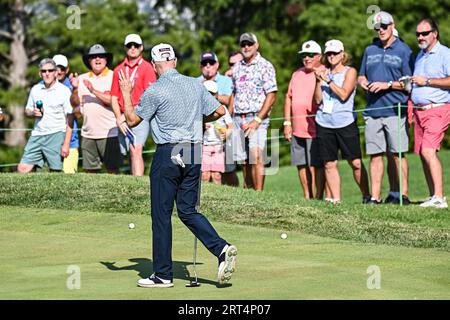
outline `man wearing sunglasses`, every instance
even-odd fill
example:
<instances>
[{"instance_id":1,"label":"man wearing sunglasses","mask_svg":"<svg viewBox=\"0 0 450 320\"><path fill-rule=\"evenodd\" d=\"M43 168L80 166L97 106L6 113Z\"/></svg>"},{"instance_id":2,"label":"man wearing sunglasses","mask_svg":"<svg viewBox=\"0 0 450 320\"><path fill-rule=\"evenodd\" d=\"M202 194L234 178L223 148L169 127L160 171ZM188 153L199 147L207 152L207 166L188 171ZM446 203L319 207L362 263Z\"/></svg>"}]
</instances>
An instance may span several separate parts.
<instances>
[{"instance_id":1,"label":"man wearing sunglasses","mask_svg":"<svg viewBox=\"0 0 450 320\"><path fill-rule=\"evenodd\" d=\"M244 188L252 188L257 191L262 191L264 184L264 167L263 150L265 149L267 137L267 131L269 124L269 117L271 109L276 100L277 86L275 69L271 63L260 55L258 51L259 45L257 38L254 34L246 32L242 34L239 39L239 43L244 59L234 66L232 79L233 83L233 93L230 104L229 109L233 115L235 126L233 137L234 160L238 161L243 163Z\"/></svg>"},{"instance_id":2,"label":"man wearing sunglasses","mask_svg":"<svg viewBox=\"0 0 450 320\"><path fill-rule=\"evenodd\" d=\"M417 25L416 34L419 47L422 49L418 55L415 64L414 74L411 80L413 85L411 98L415 106L414 113L415 117L414 136L414 152L420 155L429 191L430 198L420 205L422 207L449 208L443 190L443 171L442 164L437 154L439 150L446 131L450 124L450 49L439 42L439 30L436 22L431 19L423 19Z\"/></svg>"},{"instance_id":3,"label":"man wearing sunglasses","mask_svg":"<svg viewBox=\"0 0 450 320\"><path fill-rule=\"evenodd\" d=\"M60 171L64 168L62 159L69 155L69 146L72 133L72 127L73 121L72 108L70 104L70 97L71 93L69 88L57 81L57 72L55 63L51 58L46 58L41 61L39 65L39 74L43 81L33 86L30 92L25 110L26 115L35 119L34 127L30 137L25 147L23 156L17 169L19 173L29 173L37 167L42 168L46 161L50 171Z\"/></svg>"},{"instance_id":4,"label":"man wearing sunglasses","mask_svg":"<svg viewBox=\"0 0 450 320\"><path fill-rule=\"evenodd\" d=\"M320 45L316 42L311 40L303 43L300 51L298 52L303 66L292 74L285 100L284 109L284 116L285 120L283 124L285 137L291 144L291 161L292 165L297 166L298 174L303 191L305 199L321 199L323 195L324 175L323 166L317 145L316 134L315 116L319 105L315 102L314 95L316 80L314 70L318 68L324 68L320 61L322 52Z\"/></svg>"},{"instance_id":5,"label":"man wearing sunglasses","mask_svg":"<svg viewBox=\"0 0 450 320\"><path fill-rule=\"evenodd\" d=\"M103 163L106 168L107 172L117 174L124 158L120 153L118 137L118 131L114 114L111 107L111 96L110 92L113 76L113 71L108 67L112 65L113 55L105 50L103 46L95 43L83 57L83 61L85 65L90 71L79 76L76 74L71 76L71 82L74 88L71 98L71 102L74 109L74 114L80 114L83 118L83 123L81 133L82 138L81 145L83 160L83 169L87 172L96 173L101 171Z\"/></svg>"},{"instance_id":6,"label":"man wearing sunglasses","mask_svg":"<svg viewBox=\"0 0 450 320\"><path fill-rule=\"evenodd\" d=\"M144 91L148 86L156 81L156 74L153 68L149 62L143 58L142 53L144 48L142 38L137 34L130 34L125 37L124 46L125 58L114 70L113 80L111 89L112 105L117 124L120 130L119 135L120 146L122 154L126 155L128 150L130 153L131 171L134 176L143 176L145 169L142 152L150 130L149 123L144 121L134 128L128 128L125 122L123 103L123 98L120 91L119 80L119 72L121 71L127 74L130 78L133 84L133 89L132 96L133 106L137 106ZM131 130L136 137L136 141L132 142L127 136L127 130Z\"/></svg>"},{"instance_id":7,"label":"man wearing sunglasses","mask_svg":"<svg viewBox=\"0 0 450 320\"><path fill-rule=\"evenodd\" d=\"M363 114L365 121L365 131L366 153L371 156L370 165L371 197L370 204L381 204L381 188L384 168L383 157L387 150L392 153L396 164L397 176L397 181L400 164L399 153L408 151L408 126L406 122L406 108L402 108L401 127L398 131L397 104L407 105L408 95L402 82L397 80L404 76L411 76L414 64L414 59L411 49L403 42L393 35L395 26L393 18L389 13L382 11L374 16L374 29L380 39L374 42L365 49L358 78L358 83L366 92L367 104ZM398 190L398 197L402 196L402 204L409 204L408 191L408 168L407 159L402 155L402 190ZM401 145L399 145L399 134L401 138ZM397 199L396 203L401 202Z\"/></svg>"}]
</instances>

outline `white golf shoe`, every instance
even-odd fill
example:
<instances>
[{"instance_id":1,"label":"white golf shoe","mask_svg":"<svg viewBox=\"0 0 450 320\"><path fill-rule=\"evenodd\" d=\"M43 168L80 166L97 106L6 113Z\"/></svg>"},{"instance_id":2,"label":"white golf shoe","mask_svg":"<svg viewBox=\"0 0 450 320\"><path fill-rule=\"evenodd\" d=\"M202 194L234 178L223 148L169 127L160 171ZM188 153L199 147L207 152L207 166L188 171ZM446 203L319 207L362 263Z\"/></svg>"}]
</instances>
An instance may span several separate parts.
<instances>
[{"instance_id":1,"label":"white golf shoe","mask_svg":"<svg viewBox=\"0 0 450 320\"><path fill-rule=\"evenodd\" d=\"M439 208L448 208L446 197L441 198L434 195L430 199L420 204L420 207Z\"/></svg>"},{"instance_id":2,"label":"white golf shoe","mask_svg":"<svg viewBox=\"0 0 450 320\"><path fill-rule=\"evenodd\" d=\"M218 271L218 282L221 284L228 282L231 278L233 272L235 272L235 265L237 257L237 250L236 246L232 245L226 245L223 249L218 259L219 264Z\"/></svg>"},{"instance_id":3,"label":"white golf shoe","mask_svg":"<svg viewBox=\"0 0 450 320\"><path fill-rule=\"evenodd\" d=\"M165 280L158 277L154 274L153 274L148 278L138 280L137 284L139 287L152 288L164 288L173 287L174 283L170 280Z\"/></svg>"}]
</instances>

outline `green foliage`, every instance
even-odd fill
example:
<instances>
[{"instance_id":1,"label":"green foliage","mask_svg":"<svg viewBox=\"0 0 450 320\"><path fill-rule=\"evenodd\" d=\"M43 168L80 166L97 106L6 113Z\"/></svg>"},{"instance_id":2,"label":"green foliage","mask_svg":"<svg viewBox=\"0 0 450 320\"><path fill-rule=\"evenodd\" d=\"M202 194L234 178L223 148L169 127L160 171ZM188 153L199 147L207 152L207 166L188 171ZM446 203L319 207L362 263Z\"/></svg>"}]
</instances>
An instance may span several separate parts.
<instances>
[{"instance_id":1,"label":"green foliage","mask_svg":"<svg viewBox=\"0 0 450 320\"><path fill-rule=\"evenodd\" d=\"M37 61L61 52L69 58L72 71L80 73L87 71L82 61L82 54L93 44L100 43L115 55L113 65L117 65L124 57L123 40L127 33L138 33L142 36L146 49L143 55L149 59L149 49L160 41L173 44L179 58L178 68L183 73L193 76L200 75L199 56L203 51L212 50L216 52L221 62L220 71L225 72L228 68L227 61L228 53L239 49L237 41L240 34L246 31L255 32L260 42L260 51L276 68L279 89L271 117L280 119L283 115L284 98L291 75L301 65L297 51L305 40L314 39L322 45L332 37L344 41L346 50L352 58L352 65L358 69L364 50L376 35L370 28L370 17L379 9L392 13L401 37L417 54L418 49L414 32L418 19L431 16L439 23L442 43L450 46L450 23L449 16L450 6L447 0L431 0L424 2L408 0L389 1L385 0L317 0L241 0L237 1L225 0L212 1L174 0L172 6L168 6L166 1L156 1L152 8L147 2L129 1L114 0L108 1L92 1L88 0L68 1L51 0L41 1L29 0L27 9L32 13L29 18L26 39L27 48L34 59L30 64L27 75L30 85L38 81ZM16 91L7 87L5 82L0 82L0 103L7 106L10 101L25 101L28 90ZM80 29L67 27L73 13L66 11L69 4L77 4L81 11ZM11 0L1 3L0 21L6 26L8 7L12 4ZM357 110L365 106L365 97L362 90L358 88L355 102ZM0 36L0 53L8 53L8 42ZM284 145L281 149L283 157L282 163L288 163L288 148ZM280 128L282 120L271 122L271 128ZM145 149L151 149L153 144L150 140ZM443 146L448 146L448 136Z\"/></svg>"}]
</instances>

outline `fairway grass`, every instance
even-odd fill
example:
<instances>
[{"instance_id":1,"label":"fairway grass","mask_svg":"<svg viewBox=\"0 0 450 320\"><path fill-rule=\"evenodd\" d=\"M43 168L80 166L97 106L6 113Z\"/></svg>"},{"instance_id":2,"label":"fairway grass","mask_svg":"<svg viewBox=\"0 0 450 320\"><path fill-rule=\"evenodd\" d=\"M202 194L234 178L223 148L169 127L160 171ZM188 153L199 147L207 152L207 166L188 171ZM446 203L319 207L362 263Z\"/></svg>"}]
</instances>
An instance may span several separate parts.
<instances>
[{"instance_id":1,"label":"fairway grass","mask_svg":"<svg viewBox=\"0 0 450 320\"><path fill-rule=\"evenodd\" d=\"M185 300L222 299L273 299L277 300L300 299L450 299L450 252L440 249L428 249L362 243L308 235L298 231L288 231L288 239L280 239L281 229L213 222L220 235L238 247L237 271L232 278L231 285L219 287L216 282L217 260L199 243L197 261L197 271L201 285L197 288L185 288L192 274L193 236L177 218L173 217L173 230L174 288L164 289L144 289L136 286L136 280L151 275L151 218L147 215L129 215L118 213L31 208L2 206L0 210L0 241L2 250L0 266L0 299L181 299ZM369 266L377 266L380 271L380 289L368 289L367 283L372 274L367 273ZM72 268L80 268L80 289L69 289L67 284L74 286ZM136 225L135 229L127 228L130 221Z\"/></svg>"}]
</instances>

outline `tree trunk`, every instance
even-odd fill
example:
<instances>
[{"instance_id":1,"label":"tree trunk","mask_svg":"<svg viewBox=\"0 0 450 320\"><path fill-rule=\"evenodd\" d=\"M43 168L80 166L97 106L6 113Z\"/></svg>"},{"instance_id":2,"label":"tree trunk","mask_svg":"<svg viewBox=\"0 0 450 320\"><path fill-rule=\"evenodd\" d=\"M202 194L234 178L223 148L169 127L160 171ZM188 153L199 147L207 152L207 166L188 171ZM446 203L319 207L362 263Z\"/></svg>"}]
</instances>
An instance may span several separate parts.
<instances>
[{"instance_id":1,"label":"tree trunk","mask_svg":"<svg viewBox=\"0 0 450 320\"><path fill-rule=\"evenodd\" d=\"M10 86L12 89L19 88L26 88L27 84L26 76L26 72L29 60L25 46L27 15L25 11L23 0L15 0L11 7L10 17L10 25L12 37L10 48L10 53L11 63L9 71ZM19 104L17 101L12 101L8 109L11 111L11 117L10 128L16 128L20 129L25 128L24 106ZM26 142L25 135L25 131L12 131L5 135L5 144L12 146L22 145Z\"/></svg>"},{"instance_id":2,"label":"tree trunk","mask_svg":"<svg viewBox=\"0 0 450 320\"><path fill-rule=\"evenodd\" d=\"M14 130L15 129L23 129L25 125L25 121L24 108L22 105L10 105L9 109L10 111L10 119L9 128ZM5 132L5 139L4 141L6 145L13 146L17 146L24 145L26 141L26 131L21 130L19 131L9 131Z\"/></svg>"}]
</instances>

